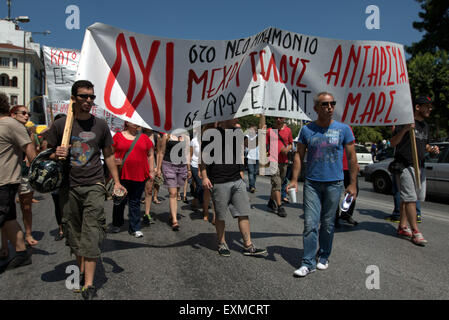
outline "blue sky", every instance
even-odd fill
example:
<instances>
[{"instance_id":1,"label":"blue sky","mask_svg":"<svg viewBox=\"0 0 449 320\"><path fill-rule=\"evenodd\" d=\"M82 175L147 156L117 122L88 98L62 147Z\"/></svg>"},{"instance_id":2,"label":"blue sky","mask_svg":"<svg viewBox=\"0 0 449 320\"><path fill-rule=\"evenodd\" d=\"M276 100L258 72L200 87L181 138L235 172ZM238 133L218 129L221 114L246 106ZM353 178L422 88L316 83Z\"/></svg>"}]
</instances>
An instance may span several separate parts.
<instances>
[{"instance_id":1,"label":"blue sky","mask_svg":"<svg viewBox=\"0 0 449 320\"><path fill-rule=\"evenodd\" d=\"M51 34L47 36L37 34L33 36L34 41L49 46L74 49L81 49L85 31L88 26L96 22L100 22L139 33L171 38L211 40L231 40L254 35L270 26L299 33L321 37L351 40L379 40L395 42L408 45L421 39L422 34L412 27L412 22L420 20L418 14L421 9L418 3L413 0L287 0L184 0L108 0L11 0L11 17L28 15L32 21L21 26L28 31L41 31L50 30ZM380 12L380 30L368 30L365 26L365 21L369 15L364 10L370 5L376 5ZM70 30L66 29L66 19L71 15L66 13L66 8L70 5L76 5L80 12L80 29ZM0 2L0 17L5 18L8 12L6 0Z\"/></svg>"}]
</instances>

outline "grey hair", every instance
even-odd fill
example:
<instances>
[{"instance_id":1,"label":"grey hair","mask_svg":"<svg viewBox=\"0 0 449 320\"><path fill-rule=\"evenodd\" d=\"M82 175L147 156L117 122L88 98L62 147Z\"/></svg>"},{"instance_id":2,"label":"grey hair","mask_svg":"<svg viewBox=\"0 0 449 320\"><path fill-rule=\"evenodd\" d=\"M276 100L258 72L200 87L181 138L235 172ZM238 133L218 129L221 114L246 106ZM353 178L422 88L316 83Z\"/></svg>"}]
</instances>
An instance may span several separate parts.
<instances>
[{"instance_id":1,"label":"grey hair","mask_svg":"<svg viewBox=\"0 0 449 320\"><path fill-rule=\"evenodd\" d=\"M317 106L319 103L319 97L323 95L329 95L333 97L334 99L334 95L332 93L326 92L321 92L319 93L313 98L314 106Z\"/></svg>"}]
</instances>

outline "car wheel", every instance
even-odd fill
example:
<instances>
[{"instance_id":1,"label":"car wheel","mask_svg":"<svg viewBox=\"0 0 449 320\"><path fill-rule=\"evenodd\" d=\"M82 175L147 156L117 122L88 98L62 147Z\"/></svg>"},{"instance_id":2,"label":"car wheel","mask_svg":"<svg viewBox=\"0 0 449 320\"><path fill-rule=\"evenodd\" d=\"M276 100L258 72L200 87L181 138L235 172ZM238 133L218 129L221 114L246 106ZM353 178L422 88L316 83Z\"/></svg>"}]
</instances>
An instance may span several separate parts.
<instances>
[{"instance_id":1,"label":"car wheel","mask_svg":"<svg viewBox=\"0 0 449 320\"><path fill-rule=\"evenodd\" d=\"M375 191L379 193L390 194L391 194L392 190L392 182L391 178L387 173L383 172L378 172L373 175L373 186Z\"/></svg>"}]
</instances>

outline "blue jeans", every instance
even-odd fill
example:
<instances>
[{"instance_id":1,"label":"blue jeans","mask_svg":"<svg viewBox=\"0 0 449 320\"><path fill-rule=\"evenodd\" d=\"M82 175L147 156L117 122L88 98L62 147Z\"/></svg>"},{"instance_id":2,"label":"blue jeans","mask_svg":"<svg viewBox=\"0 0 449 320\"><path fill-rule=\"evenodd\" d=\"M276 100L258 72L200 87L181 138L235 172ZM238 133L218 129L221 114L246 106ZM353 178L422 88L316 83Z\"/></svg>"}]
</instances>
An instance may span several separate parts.
<instances>
[{"instance_id":1,"label":"blue jeans","mask_svg":"<svg viewBox=\"0 0 449 320\"><path fill-rule=\"evenodd\" d=\"M257 159L255 164L248 163L248 172L249 188L255 188L256 179L259 171L259 162Z\"/></svg>"},{"instance_id":2,"label":"blue jeans","mask_svg":"<svg viewBox=\"0 0 449 320\"><path fill-rule=\"evenodd\" d=\"M191 167L192 177L195 182L195 186L194 195L193 193L194 198L198 199L200 205L201 204L203 203L203 197L204 193L202 185L202 179L199 178L199 169L192 166Z\"/></svg>"},{"instance_id":3,"label":"blue jeans","mask_svg":"<svg viewBox=\"0 0 449 320\"><path fill-rule=\"evenodd\" d=\"M340 197L343 190L343 181L323 182L313 181L306 179L304 183L304 189L303 193L304 201L304 209L305 217L304 224L303 241L304 251L301 266L305 266L312 270L316 268L316 263L317 249L319 259L323 262L327 261L331 253L334 231L335 212L339 204Z\"/></svg>"},{"instance_id":4,"label":"blue jeans","mask_svg":"<svg viewBox=\"0 0 449 320\"><path fill-rule=\"evenodd\" d=\"M121 184L126 188L128 193L125 199L118 205L114 204L113 209L113 220L112 225L116 227L121 227L124 223L124 211L126 203L128 202L129 233L133 233L141 230L141 226L140 222L141 218L140 206L141 202L141 197L145 187L145 181L140 182L136 181L126 180L121 180Z\"/></svg>"},{"instance_id":5,"label":"blue jeans","mask_svg":"<svg viewBox=\"0 0 449 320\"><path fill-rule=\"evenodd\" d=\"M392 176L392 191L394 199L394 209L392 215L395 215L399 216L400 214L400 205L401 201L400 196L400 191L398 187L395 175L394 173ZM418 199L416 202L416 208L417 216L421 216L421 207L420 202Z\"/></svg>"},{"instance_id":6,"label":"blue jeans","mask_svg":"<svg viewBox=\"0 0 449 320\"><path fill-rule=\"evenodd\" d=\"M283 181L281 189L281 199L287 198L287 192L286 188L288 184L291 179L292 173L292 169L293 165L289 164L287 167L286 175Z\"/></svg>"}]
</instances>

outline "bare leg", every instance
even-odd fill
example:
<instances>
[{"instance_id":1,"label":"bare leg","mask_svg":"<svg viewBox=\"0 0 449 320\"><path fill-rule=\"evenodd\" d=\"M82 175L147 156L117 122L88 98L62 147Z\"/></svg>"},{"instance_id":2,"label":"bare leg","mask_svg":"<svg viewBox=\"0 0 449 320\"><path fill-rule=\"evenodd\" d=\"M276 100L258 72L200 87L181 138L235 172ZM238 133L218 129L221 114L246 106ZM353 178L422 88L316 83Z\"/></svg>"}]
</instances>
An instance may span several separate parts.
<instances>
[{"instance_id":1,"label":"bare leg","mask_svg":"<svg viewBox=\"0 0 449 320\"><path fill-rule=\"evenodd\" d=\"M157 204L161 202L158 200L159 186L160 185L155 184L154 183L153 190L153 202L157 203Z\"/></svg>"},{"instance_id":2,"label":"bare leg","mask_svg":"<svg viewBox=\"0 0 449 320\"><path fill-rule=\"evenodd\" d=\"M6 238L11 242L17 252L24 251L26 250L26 246L25 244L23 231L21 230L20 226L16 220L12 220L4 223L4 225L1 232L6 234Z\"/></svg>"},{"instance_id":3,"label":"bare leg","mask_svg":"<svg viewBox=\"0 0 449 320\"><path fill-rule=\"evenodd\" d=\"M94 277L96 266L97 260L96 258L92 259L93 258L88 258L84 257L84 268L85 282L84 287L86 288L93 285Z\"/></svg>"},{"instance_id":4,"label":"bare leg","mask_svg":"<svg viewBox=\"0 0 449 320\"><path fill-rule=\"evenodd\" d=\"M247 247L251 245L250 228L249 218L247 217L238 217L238 221L239 229L241 233L243 240L244 246Z\"/></svg>"},{"instance_id":5,"label":"bare leg","mask_svg":"<svg viewBox=\"0 0 449 320\"><path fill-rule=\"evenodd\" d=\"M33 192L30 192L30 193L19 195L19 199L22 212L23 216L23 221L25 229L25 240L31 247L39 243L35 240L32 235L32 210L31 205L32 207Z\"/></svg>"},{"instance_id":6,"label":"bare leg","mask_svg":"<svg viewBox=\"0 0 449 320\"><path fill-rule=\"evenodd\" d=\"M271 198L274 200L278 207L281 206L281 192L279 191L272 191L271 194Z\"/></svg>"},{"instance_id":7,"label":"bare leg","mask_svg":"<svg viewBox=\"0 0 449 320\"><path fill-rule=\"evenodd\" d=\"M172 223L173 224L177 223L177 198L178 192L177 194L177 189L176 187L174 188L169 188L169 197L170 215Z\"/></svg>"},{"instance_id":8,"label":"bare leg","mask_svg":"<svg viewBox=\"0 0 449 320\"><path fill-rule=\"evenodd\" d=\"M208 221L209 211L210 195L210 191L206 188L204 189L203 198L203 220Z\"/></svg>"},{"instance_id":9,"label":"bare leg","mask_svg":"<svg viewBox=\"0 0 449 320\"><path fill-rule=\"evenodd\" d=\"M153 181L151 180L147 180L145 186L145 215L149 215L150 214L152 198L152 193Z\"/></svg>"},{"instance_id":10,"label":"bare leg","mask_svg":"<svg viewBox=\"0 0 449 320\"><path fill-rule=\"evenodd\" d=\"M216 220L215 226L217 234L218 241L219 245L221 243L226 243L225 236L225 221L220 220Z\"/></svg>"},{"instance_id":11,"label":"bare leg","mask_svg":"<svg viewBox=\"0 0 449 320\"><path fill-rule=\"evenodd\" d=\"M405 211L407 219L411 228L413 232L419 232L417 222L416 206L416 202L405 202Z\"/></svg>"}]
</instances>

